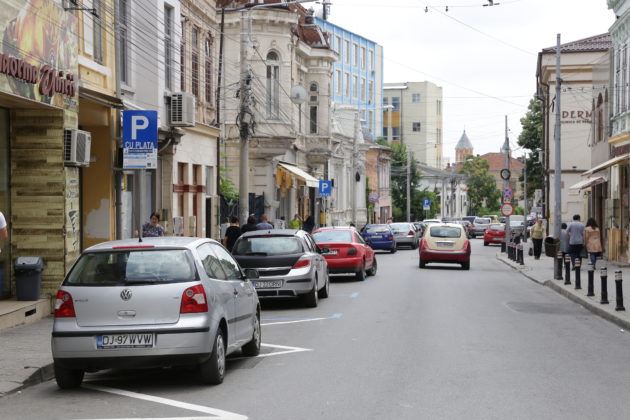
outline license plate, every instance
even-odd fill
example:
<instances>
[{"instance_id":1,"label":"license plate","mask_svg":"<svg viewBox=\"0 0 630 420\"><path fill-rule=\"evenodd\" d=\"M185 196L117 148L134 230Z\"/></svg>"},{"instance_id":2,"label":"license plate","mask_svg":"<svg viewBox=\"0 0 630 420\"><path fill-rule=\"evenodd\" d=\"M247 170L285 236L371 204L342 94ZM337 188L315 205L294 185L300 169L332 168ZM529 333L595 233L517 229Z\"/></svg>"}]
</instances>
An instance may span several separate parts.
<instances>
[{"instance_id":1,"label":"license plate","mask_svg":"<svg viewBox=\"0 0 630 420\"><path fill-rule=\"evenodd\" d=\"M254 286L256 289L267 288L278 288L282 286L282 282L283 281L280 280L276 281L258 281L254 282Z\"/></svg>"},{"instance_id":2,"label":"license plate","mask_svg":"<svg viewBox=\"0 0 630 420\"><path fill-rule=\"evenodd\" d=\"M324 254L325 255L336 255L338 254L338 250L334 249L330 249L332 250L328 250L330 251Z\"/></svg>"},{"instance_id":3,"label":"license plate","mask_svg":"<svg viewBox=\"0 0 630 420\"><path fill-rule=\"evenodd\" d=\"M453 242L437 242L437 245L441 247L453 248L454 244Z\"/></svg>"},{"instance_id":4,"label":"license plate","mask_svg":"<svg viewBox=\"0 0 630 420\"><path fill-rule=\"evenodd\" d=\"M102 349L127 348L150 348L154 346L154 333L141 333L139 334L119 334L97 335L97 348Z\"/></svg>"}]
</instances>

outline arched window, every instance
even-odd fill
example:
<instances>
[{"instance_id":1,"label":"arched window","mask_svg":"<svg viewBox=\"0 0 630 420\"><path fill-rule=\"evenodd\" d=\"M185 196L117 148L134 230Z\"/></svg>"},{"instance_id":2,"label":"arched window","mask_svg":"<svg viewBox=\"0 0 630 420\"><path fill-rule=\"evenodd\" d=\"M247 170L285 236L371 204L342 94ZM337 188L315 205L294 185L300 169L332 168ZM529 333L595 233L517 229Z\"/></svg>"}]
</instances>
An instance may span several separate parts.
<instances>
[{"instance_id":1,"label":"arched window","mask_svg":"<svg viewBox=\"0 0 630 420\"><path fill-rule=\"evenodd\" d=\"M597 129L596 136L596 142L604 141L604 115L603 98L600 92L598 97L596 111L596 131Z\"/></svg>"},{"instance_id":2,"label":"arched window","mask_svg":"<svg viewBox=\"0 0 630 420\"><path fill-rule=\"evenodd\" d=\"M318 87L317 83L311 83L309 87L309 116L310 120L309 133L312 134L317 134L318 132Z\"/></svg>"},{"instance_id":3,"label":"arched window","mask_svg":"<svg viewBox=\"0 0 630 420\"><path fill-rule=\"evenodd\" d=\"M267 90L266 103L267 118L272 119L279 119L279 58L277 52L272 51L267 54L266 61L266 86Z\"/></svg>"}]
</instances>

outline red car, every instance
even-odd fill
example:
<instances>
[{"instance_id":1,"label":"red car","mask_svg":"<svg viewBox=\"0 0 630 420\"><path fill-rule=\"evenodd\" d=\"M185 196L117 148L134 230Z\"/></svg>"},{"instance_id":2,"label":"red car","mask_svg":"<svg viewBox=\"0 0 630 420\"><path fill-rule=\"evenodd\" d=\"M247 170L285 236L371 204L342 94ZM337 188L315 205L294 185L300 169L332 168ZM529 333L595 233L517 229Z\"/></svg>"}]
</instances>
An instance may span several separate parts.
<instances>
[{"instance_id":1,"label":"red car","mask_svg":"<svg viewBox=\"0 0 630 420\"><path fill-rule=\"evenodd\" d=\"M329 274L343 274L354 273L357 280L362 281L369 275L375 275L377 270L377 262L374 251L363 239L354 228L320 228L311 234L320 248L327 248L329 251L323 254L328 264Z\"/></svg>"},{"instance_id":2,"label":"red car","mask_svg":"<svg viewBox=\"0 0 630 420\"><path fill-rule=\"evenodd\" d=\"M503 242L505 237L505 225L501 223L491 223L485 231L483 241L484 239L484 246L488 246L491 243L499 243L499 244Z\"/></svg>"}]
</instances>

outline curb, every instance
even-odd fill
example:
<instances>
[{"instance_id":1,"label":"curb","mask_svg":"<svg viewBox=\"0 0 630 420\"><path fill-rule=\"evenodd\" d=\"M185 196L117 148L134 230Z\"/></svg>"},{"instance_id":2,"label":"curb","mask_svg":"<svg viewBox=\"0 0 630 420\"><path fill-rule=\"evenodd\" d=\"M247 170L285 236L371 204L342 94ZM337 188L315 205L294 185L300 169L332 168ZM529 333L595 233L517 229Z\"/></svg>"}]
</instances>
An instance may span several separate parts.
<instances>
[{"instance_id":1,"label":"curb","mask_svg":"<svg viewBox=\"0 0 630 420\"><path fill-rule=\"evenodd\" d=\"M54 365L52 362L50 363L38 368L20 384L16 383L16 386L12 389L0 392L0 399L7 396L14 394L23 390L29 387L54 379Z\"/></svg>"},{"instance_id":2,"label":"curb","mask_svg":"<svg viewBox=\"0 0 630 420\"><path fill-rule=\"evenodd\" d=\"M615 316L601 307L596 305L593 301L574 294L552 280L547 280L542 282L529 275L524 271L519 269L521 265L514 265L510 262L500 258L500 254L497 254L497 259L516 270L525 277L536 283L547 287L551 289L570 300L580 305L596 315L601 317L614 324L626 330L630 331L630 322Z\"/></svg>"}]
</instances>

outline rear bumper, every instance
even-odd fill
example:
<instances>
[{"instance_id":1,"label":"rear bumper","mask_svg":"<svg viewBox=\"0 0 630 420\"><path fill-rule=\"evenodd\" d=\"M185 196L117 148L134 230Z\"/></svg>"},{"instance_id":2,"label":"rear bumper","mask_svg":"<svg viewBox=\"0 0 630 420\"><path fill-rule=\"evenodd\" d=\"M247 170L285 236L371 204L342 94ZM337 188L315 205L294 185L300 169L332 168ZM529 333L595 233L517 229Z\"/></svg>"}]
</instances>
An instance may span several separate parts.
<instances>
[{"instance_id":1,"label":"rear bumper","mask_svg":"<svg viewBox=\"0 0 630 420\"><path fill-rule=\"evenodd\" d=\"M371 242L369 246L373 249L385 249L390 250L395 248L396 246L396 242L394 241L392 242Z\"/></svg>"},{"instance_id":2,"label":"rear bumper","mask_svg":"<svg viewBox=\"0 0 630 420\"><path fill-rule=\"evenodd\" d=\"M494 243L501 243L505 240L504 239L503 237L485 237L484 235L484 240L485 242Z\"/></svg>"},{"instance_id":3,"label":"rear bumper","mask_svg":"<svg viewBox=\"0 0 630 420\"><path fill-rule=\"evenodd\" d=\"M419 252L420 257L423 262L429 262L433 261L438 262L466 262L470 261L470 252L466 251L447 251L427 250L423 250Z\"/></svg>"},{"instance_id":4,"label":"rear bumper","mask_svg":"<svg viewBox=\"0 0 630 420\"><path fill-rule=\"evenodd\" d=\"M397 237L396 238L396 245L405 245L409 246L415 244L416 240L416 238L412 236L399 236Z\"/></svg>"},{"instance_id":5,"label":"rear bumper","mask_svg":"<svg viewBox=\"0 0 630 420\"><path fill-rule=\"evenodd\" d=\"M353 273L357 272L361 269L363 262L362 257L349 257L347 258L341 258L327 259L329 273L332 274L349 273Z\"/></svg>"}]
</instances>

